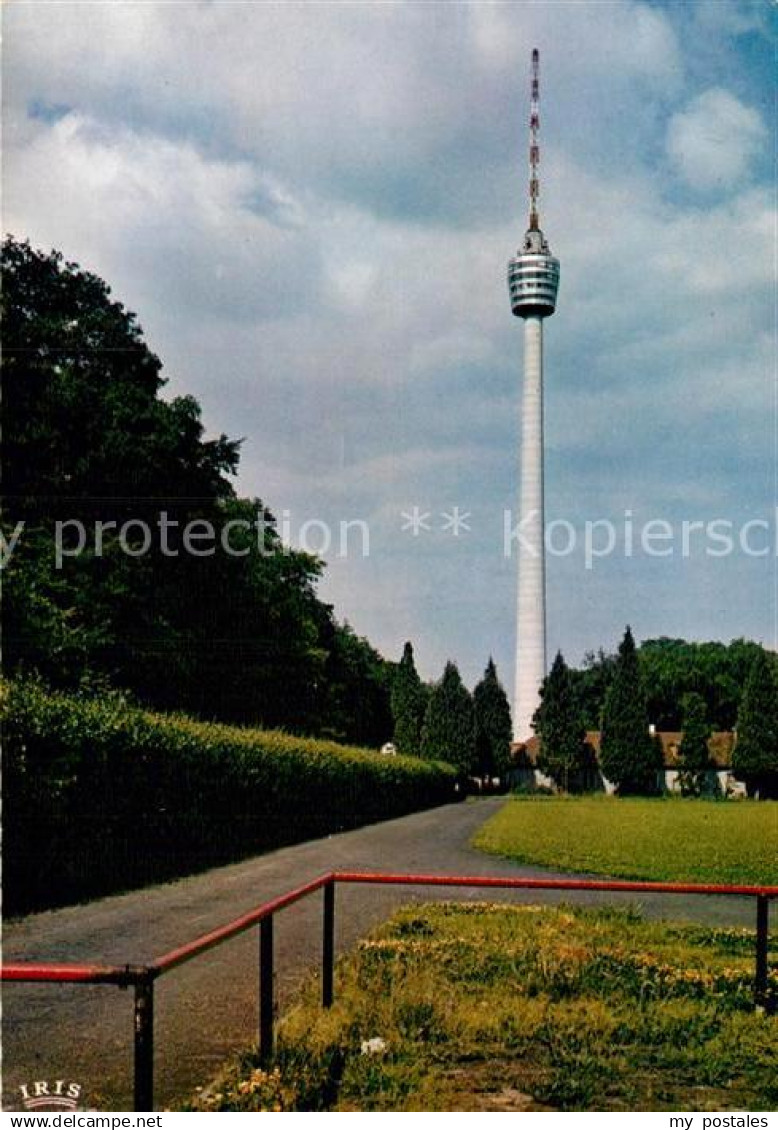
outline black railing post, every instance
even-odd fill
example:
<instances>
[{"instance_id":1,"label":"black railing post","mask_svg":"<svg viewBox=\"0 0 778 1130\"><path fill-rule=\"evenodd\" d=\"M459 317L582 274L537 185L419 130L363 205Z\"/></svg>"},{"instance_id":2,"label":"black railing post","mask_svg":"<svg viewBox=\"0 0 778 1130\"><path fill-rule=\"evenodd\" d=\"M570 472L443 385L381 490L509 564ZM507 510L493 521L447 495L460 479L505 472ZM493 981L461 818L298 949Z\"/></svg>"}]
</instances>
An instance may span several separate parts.
<instances>
[{"instance_id":1,"label":"black railing post","mask_svg":"<svg viewBox=\"0 0 778 1130\"><path fill-rule=\"evenodd\" d=\"M153 978L147 973L135 983L134 1006L134 1111L139 1112L154 1112L154 989Z\"/></svg>"},{"instance_id":2,"label":"black railing post","mask_svg":"<svg viewBox=\"0 0 778 1130\"><path fill-rule=\"evenodd\" d=\"M272 914L261 920L260 925L259 954L259 974L260 982L259 1005L259 1053L261 1064L266 1065L271 1061L274 1050L274 1034L273 1030L274 1010L274 961L273 918Z\"/></svg>"},{"instance_id":3,"label":"black railing post","mask_svg":"<svg viewBox=\"0 0 778 1130\"><path fill-rule=\"evenodd\" d=\"M763 895L757 895L756 947L755 996L756 1008L763 1010L768 1007L768 941L769 901L768 897Z\"/></svg>"},{"instance_id":4,"label":"black railing post","mask_svg":"<svg viewBox=\"0 0 778 1130\"><path fill-rule=\"evenodd\" d=\"M322 961L322 1004L324 1008L328 1008L332 1005L334 997L334 938L335 916L335 882L331 879L323 886L323 938Z\"/></svg>"}]
</instances>

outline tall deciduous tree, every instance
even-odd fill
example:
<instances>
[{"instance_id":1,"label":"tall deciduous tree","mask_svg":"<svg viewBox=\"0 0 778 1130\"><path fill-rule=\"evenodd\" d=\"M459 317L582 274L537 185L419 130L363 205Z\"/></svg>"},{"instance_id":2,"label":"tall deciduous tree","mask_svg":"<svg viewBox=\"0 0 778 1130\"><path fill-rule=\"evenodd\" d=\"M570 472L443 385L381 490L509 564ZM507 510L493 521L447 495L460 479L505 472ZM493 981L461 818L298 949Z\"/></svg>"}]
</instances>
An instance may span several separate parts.
<instances>
[{"instance_id":1,"label":"tall deciduous tree","mask_svg":"<svg viewBox=\"0 0 778 1130\"><path fill-rule=\"evenodd\" d=\"M9 237L1 246L3 323L2 474L4 533L26 525L3 574L2 626L4 671L35 670L57 686L73 686L97 676L129 690L145 703L232 721L259 722L312 732L329 731L348 741L383 741L390 727L385 665L375 651L335 620L332 608L318 599L315 589L323 564L313 556L282 546L272 514L259 499L237 499L230 479L238 467L239 443L222 436L207 439L197 403L192 397L163 398L162 364L147 346L136 317L115 300L105 282L55 253L45 254ZM83 549L56 562L56 522L66 522L72 549L83 535ZM195 549L188 548L183 531L198 522ZM102 524L98 550L94 524Z\"/></svg>"},{"instance_id":2,"label":"tall deciduous tree","mask_svg":"<svg viewBox=\"0 0 778 1130\"><path fill-rule=\"evenodd\" d=\"M549 675L544 682L541 692L541 702L534 719L534 725L540 741L539 768L554 780L557 785L565 791L580 791L584 785L588 759L580 707L570 671L565 662L562 653L558 652Z\"/></svg>"},{"instance_id":3,"label":"tall deciduous tree","mask_svg":"<svg viewBox=\"0 0 778 1130\"><path fill-rule=\"evenodd\" d=\"M700 796L704 790L707 770L710 766L708 743L712 731L707 718L707 708L705 700L701 695L691 692L684 696L682 701L683 723L683 733L679 751L680 757L679 783L682 794L686 796Z\"/></svg>"},{"instance_id":4,"label":"tall deciduous tree","mask_svg":"<svg viewBox=\"0 0 778 1130\"><path fill-rule=\"evenodd\" d=\"M761 799L778 796L778 692L775 675L766 653L761 653L754 661L746 683L737 722L737 739L733 752L732 765L736 776L745 782L750 795L758 795Z\"/></svg>"},{"instance_id":5,"label":"tall deciduous tree","mask_svg":"<svg viewBox=\"0 0 778 1130\"><path fill-rule=\"evenodd\" d=\"M421 755L421 737L427 698L424 687L416 669L412 645L409 641L405 643L402 657L394 673L391 690L391 705L394 727L394 744L401 754Z\"/></svg>"},{"instance_id":6,"label":"tall deciduous tree","mask_svg":"<svg viewBox=\"0 0 778 1130\"><path fill-rule=\"evenodd\" d=\"M510 709L506 693L499 680L494 662L490 657L482 679L474 689L473 696L475 720L476 770L481 777L496 776L504 780L510 768L510 751L512 735L512 726Z\"/></svg>"},{"instance_id":7,"label":"tall deciduous tree","mask_svg":"<svg viewBox=\"0 0 778 1130\"><path fill-rule=\"evenodd\" d=\"M595 731L601 728L604 703L607 692L614 675L618 657L600 648L596 653L592 651L586 652L581 669L570 669L571 676L581 708L583 723L586 729Z\"/></svg>"},{"instance_id":8,"label":"tall deciduous tree","mask_svg":"<svg viewBox=\"0 0 778 1130\"><path fill-rule=\"evenodd\" d=\"M318 728L322 735L368 747L380 747L392 733L392 720L390 702L390 667L366 639L358 636L348 624L341 625L334 622L327 622L322 632L322 642L328 652L323 674L322 699L320 706L321 722Z\"/></svg>"},{"instance_id":9,"label":"tall deciduous tree","mask_svg":"<svg viewBox=\"0 0 778 1130\"><path fill-rule=\"evenodd\" d=\"M474 709L471 695L463 684L456 665L449 661L446 665L441 681L434 687L427 707L422 735L422 754L425 758L447 761L455 766L463 775L470 775L475 769L475 742Z\"/></svg>"},{"instance_id":10,"label":"tall deciduous tree","mask_svg":"<svg viewBox=\"0 0 778 1130\"><path fill-rule=\"evenodd\" d=\"M754 659L764 649L758 643L741 639L725 644L721 642L688 642L682 639L660 638L642 642L638 650L638 661L646 690L649 715L659 730L681 730L683 726L682 700L685 693L699 693L705 699L708 717L714 729L729 730L734 727L744 686ZM617 657L602 651L588 653L581 668L572 672L582 706L586 728L595 730L600 728L605 695L614 675Z\"/></svg>"},{"instance_id":11,"label":"tall deciduous tree","mask_svg":"<svg viewBox=\"0 0 778 1130\"><path fill-rule=\"evenodd\" d=\"M656 745L650 738L645 692L642 684L634 640L631 630L627 627L619 652L615 673L605 699L600 752L600 764L604 776L614 784L620 794L651 794L657 789L657 773L661 766Z\"/></svg>"}]
</instances>

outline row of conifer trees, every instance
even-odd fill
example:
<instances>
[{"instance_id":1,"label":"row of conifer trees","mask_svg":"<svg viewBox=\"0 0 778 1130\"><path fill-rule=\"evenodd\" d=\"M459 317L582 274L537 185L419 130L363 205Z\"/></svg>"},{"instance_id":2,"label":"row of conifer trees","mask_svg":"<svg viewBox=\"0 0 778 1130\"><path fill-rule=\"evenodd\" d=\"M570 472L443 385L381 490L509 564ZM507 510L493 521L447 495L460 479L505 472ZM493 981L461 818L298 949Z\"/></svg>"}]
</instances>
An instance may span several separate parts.
<instances>
[{"instance_id":1,"label":"row of conifer trees","mask_svg":"<svg viewBox=\"0 0 778 1130\"><path fill-rule=\"evenodd\" d=\"M614 675L602 707L599 769L621 794L650 794L656 790L663 759L660 739L650 733L647 700L632 631L628 626L619 649ZM592 780L593 754L585 739L582 711L571 672L559 652L541 691L541 704L533 721L540 740L540 768L565 790L581 790ZM755 657L742 694L737 721L737 735L732 757L732 770L753 795L772 796L778 792L778 684L766 650L760 650ZM707 772L711 765L708 745L712 730L703 696L693 691L682 697L683 732L680 748L680 788L685 795L698 796L704 791Z\"/></svg>"},{"instance_id":2,"label":"row of conifer trees","mask_svg":"<svg viewBox=\"0 0 778 1130\"><path fill-rule=\"evenodd\" d=\"M664 758L660 739L650 732L647 694L631 629L627 626L602 708L600 749L597 761L586 737L581 698L572 672L559 652L541 690L541 703L532 723L540 740L538 767L565 791L581 791L594 787L599 772L616 786L619 795L656 793ZM394 742L398 752L451 762L464 776L498 777L505 781L512 766L510 708L492 658L472 695L464 685L454 662L447 663L441 680L431 687L422 681L416 669L412 645L407 642L392 681L391 704L394 721ZM761 648L755 657L741 697L732 767L736 776L745 782L750 793L768 797L778 793L778 685L768 654ZM709 743L712 727L703 695L690 691L682 699L683 730L679 753L680 788L684 795L699 796L705 791L707 773L711 766Z\"/></svg>"},{"instance_id":3,"label":"row of conifer trees","mask_svg":"<svg viewBox=\"0 0 778 1130\"><path fill-rule=\"evenodd\" d=\"M416 669L412 645L408 641L392 680L391 703L394 722L394 743L399 753L415 754L431 760L444 760L454 765L462 775L505 778L510 767L511 717L507 697L498 677L494 661L490 658L482 678L471 694L463 683L456 665L449 660L439 682L431 687L422 681Z\"/></svg>"}]
</instances>

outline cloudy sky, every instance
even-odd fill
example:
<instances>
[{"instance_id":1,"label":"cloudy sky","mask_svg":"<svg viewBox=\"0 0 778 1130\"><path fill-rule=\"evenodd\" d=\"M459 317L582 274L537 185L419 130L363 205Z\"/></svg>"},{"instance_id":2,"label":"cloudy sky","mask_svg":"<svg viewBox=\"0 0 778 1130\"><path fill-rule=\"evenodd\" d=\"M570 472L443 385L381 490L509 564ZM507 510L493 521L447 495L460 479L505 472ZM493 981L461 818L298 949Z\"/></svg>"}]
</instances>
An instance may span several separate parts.
<instances>
[{"instance_id":1,"label":"cloudy sky","mask_svg":"<svg viewBox=\"0 0 778 1130\"><path fill-rule=\"evenodd\" d=\"M4 228L100 273L138 317L169 378L167 394L194 393L210 431L245 437L239 488L288 516L293 541L310 518L329 523L336 533L322 594L390 658L411 638L424 676L437 677L447 656L456 658L471 684L492 652L506 684L513 680L516 561L504 555L504 511L517 520L521 324L509 313L504 270L526 227L526 123L530 50L540 48L542 69L542 224L563 268L558 311L546 325L547 519L557 522L548 568L549 644L577 663L586 649L614 645L628 621L638 636L776 640L776 407L774 151L774 7L766 2L368 2L10 1L4 8ZM725 544L697 526L684 556L680 524L716 520L747 528L747 544L765 555L719 554ZM585 565L585 522L614 522L617 550ZM353 536L347 556L338 556L337 523L359 518L370 527L370 556ZM653 540L645 553L640 531L653 518L671 524L672 540ZM417 536L402 528L414 506L429 517ZM445 527L454 507L471 516L457 538ZM609 537L601 524L592 535L599 550ZM633 523L633 553L627 556L625 524Z\"/></svg>"}]
</instances>

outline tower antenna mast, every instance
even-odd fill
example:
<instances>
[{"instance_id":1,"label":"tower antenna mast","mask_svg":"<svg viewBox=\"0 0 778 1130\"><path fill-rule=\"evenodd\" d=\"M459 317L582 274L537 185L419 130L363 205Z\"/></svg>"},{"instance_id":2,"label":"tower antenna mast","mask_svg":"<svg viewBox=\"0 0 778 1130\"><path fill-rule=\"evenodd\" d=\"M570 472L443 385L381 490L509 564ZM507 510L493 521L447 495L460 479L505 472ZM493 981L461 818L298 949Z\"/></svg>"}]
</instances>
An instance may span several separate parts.
<instances>
[{"instance_id":1,"label":"tower antenna mast","mask_svg":"<svg viewBox=\"0 0 778 1130\"><path fill-rule=\"evenodd\" d=\"M537 48L532 50L531 71L530 131L529 158L530 171L529 188L530 207L529 214L529 230L539 230L539 217L538 206L540 190L539 175L540 152L539 139L540 117L539 66L539 52Z\"/></svg>"}]
</instances>

